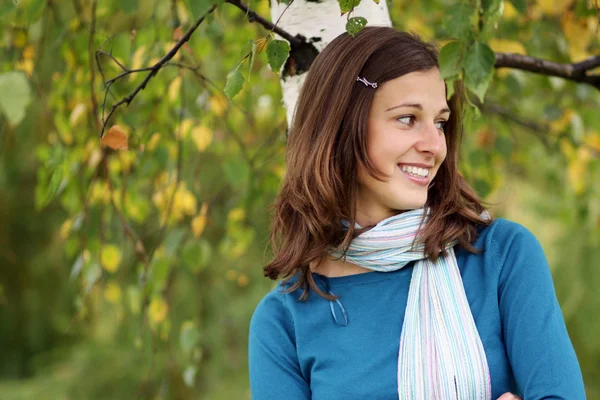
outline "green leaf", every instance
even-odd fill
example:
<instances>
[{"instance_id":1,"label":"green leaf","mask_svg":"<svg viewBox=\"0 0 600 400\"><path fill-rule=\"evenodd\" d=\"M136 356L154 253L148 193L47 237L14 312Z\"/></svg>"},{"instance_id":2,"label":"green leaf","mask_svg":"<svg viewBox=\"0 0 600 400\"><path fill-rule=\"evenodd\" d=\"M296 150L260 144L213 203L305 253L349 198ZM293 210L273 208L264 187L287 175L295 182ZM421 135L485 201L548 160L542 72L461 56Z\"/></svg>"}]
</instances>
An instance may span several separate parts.
<instances>
[{"instance_id":1,"label":"green leaf","mask_svg":"<svg viewBox=\"0 0 600 400\"><path fill-rule=\"evenodd\" d=\"M446 96L448 100L452 97L455 91L454 85L456 80L457 79L447 79L446 82L447 92L447 96Z\"/></svg>"},{"instance_id":2,"label":"green leaf","mask_svg":"<svg viewBox=\"0 0 600 400\"><path fill-rule=\"evenodd\" d=\"M352 17L354 18L350 18L346 24L346 30L351 36L355 36L358 33L366 26L367 22L366 18L360 17Z\"/></svg>"},{"instance_id":3,"label":"green leaf","mask_svg":"<svg viewBox=\"0 0 600 400\"><path fill-rule=\"evenodd\" d=\"M504 4L503 0L483 0L484 14L485 18L484 27L485 34L491 32L497 28L498 22L502 17L503 12L504 8Z\"/></svg>"},{"instance_id":4,"label":"green leaf","mask_svg":"<svg viewBox=\"0 0 600 400\"><path fill-rule=\"evenodd\" d=\"M187 5L190 12L195 19L196 19L205 14L210 8L214 3L214 1L208 0L186 0Z\"/></svg>"},{"instance_id":5,"label":"green leaf","mask_svg":"<svg viewBox=\"0 0 600 400\"><path fill-rule=\"evenodd\" d=\"M35 192L35 206L38 211L42 209L46 206L64 189L66 182L64 179L64 174L65 168L63 164L61 164L48 168L47 166L39 169L37 175L38 181Z\"/></svg>"},{"instance_id":6,"label":"green leaf","mask_svg":"<svg viewBox=\"0 0 600 400\"><path fill-rule=\"evenodd\" d=\"M137 11L139 6L138 1L139 0L122 0L120 4L120 8L128 14L131 14Z\"/></svg>"},{"instance_id":7,"label":"green leaf","mask_svg":"<svg viewBox=\"0 0 600 400\"><path fill-rule=\"evenodd\" d=\"M526 0L510 0L510 2L515 8L518 11L522 14L526 14L527 8Z\"/></svg>"},{"instance_id":8,"label":"green leaf","mask_svg":"<svg viewBox=\"0 0 600 400\"><path fill-rule=\"evenodd\" d=\"M249 62L248 77L248 82L250 81L251 73L252 73L252 69L254 62L255 57L257 50L257 44L253 41L252 40L252 45L251 54Z\"/></svg>"},{"instance_id":9,"label":"green leaf","mask_svg":"<svg viewBox=\"0 0 600 400\"><path fill-rule=\"evenodd\" d=\"M274 72L279 73L283 65L289 56L290 48L289 44L285 41L281 40L273 40L268 43L267 48L267 54L268 62Z\"/></svg>"},{"instance_id":10,"label":"green leaf","mask_svg":"<svg viewBox=\"0 0 600 400\"><path fill-rule=\"evenodd\" d=\"M236 69L228 73L227 78L226 84L224 90L227 97L231 100L236 95L240 92L243 87L245 79L239 70L239 65Z\"/></svg>"},{"instance_id":11,"label":"green leaf","mask_svg":"<svg viewBox=\"0 0 600 400\"><path fill-rule=\"evenodd\" d=\"M180 333L180 342L183 352L187 354L191 353L194 348L198 343L200 339L200 333L198 329L193 321L186 321L182 323Z\"/></svg>"},{"instance_id":12,"label":"green leaf","mask_svg":"<svg viewBox=\"0 0 600 400\"><path fill-rule=\"evenodd\" d=\"M451 41L442 47L439 53L438 60L440 67L440 72L442 79L446 79L455 76L459 74L461 70L461 53L462 47L459 41Z\"/></svg>"},{"instance_id":13,"label":"green leaf","mask_svg":"<svg viewBox=\"0 0 600 400\"><path fill-rule=\"evenodd\" d=\"M513 144L512 140L508 137L503 136L499 136L495 143L495 150L508 162L512 153L513 149Z\"/></svg>"},{"instance_id":14,"label":"green leaf","mask_svg":"<svg viewBox=\"0 0 600 400\"><path fill-rule=\"evenodd\" d=\"M477 95L482 102L493 75L495 60L495 55L492 49L484 43L479 42L475 42L471 47L467 53L464 60L465 80L467 87Z\"/></svg>"},{"instance_id":15,"label":"green leaf","mask_svg":"<svg viewBox=\"0 0 600 400\"><path fill-rule=\"evenodd\" d=\"M207 266L208 266L212 258L212 249L210 245L206 240L193 238L186 243L183 248L181 257L186 267L193 273L197 273Z\"/></svg>"},{"instance_id":16,"label":"green leaf","mask_svg":"<svg viewBox=\"0 0 600 400\"><path fill-rule=\"evenodd\" d=\"M183 373L184 382L188 387L192 387L194 386L197 369L194 365L190 365L188 366L187 366Z\"/></svg>"},{"instance_id":17,"label":"green leaf","mask_svg":"<svg viewBox=\"0 0 600 400\"><path fill-rule=\"evenodd\" d=\"M45 0L33 0L25 7L21 7L21 10L25 11L25 15L30 23L33 23L41 18L47 3ZM14 0L10 2L14 3ZM19 6L21 4L16 4Z\"/></svg>"},{"instance_id":18,"label":"green leaf","mask_svg":"<svg viewBox=\"0 0 600 400\"><path fill-rule=\"evenodd\" d=\"M474 188L477 193L481 198L484 198L491 193L492 187L490 183L485 180L478 178L476 178L474 182Z\"/></svg>"},{"instance_id":19,"label":"green leaf","mask_svg":"<svg viewBox=\"0 0 600 400\"><path fill-rule=\"evenodd\" d=\"M186 233L186 230L179 228L174 228L169 230L166 236L164 241L165 251L165 257L170 258L175 257L178 249L181 245L182 239Z\"/></svg>"},{"instance_id":20,"label":"green leaf","mask_svg":"<svg viewBox=\"0 0 600 400\"><path fill-rule=\"evenodd\" d=\"M25 116L26 109L31 100L31 91L29 83L24 73L15 71L11 71L0 74L0 109L6 116L10 124L14 126L19 124Z\"/></svg>"},{"instance_id":21,"label":"green leaf","mask_svg":"<svg viewBox=\"0 0 600 400\"><path fill-rule=\"evenodd\" d=\"M468 34L472 29L472 19L475 14L475 8L463 3L459 3L448 8L447 14L443 25L445 29L451 37L460 38L466 38Z\"/></svg>"},{"instance_id":22,"label":"green leaf","mask_svg":"<svg viewBox=\"0 0 600 400\"><path fill-rule=\"evenodd\" d=\"M350 12L356 7L360 4L361 0L338 0L339 5L340 7L341 15L343 15L348 12Z\"/></svg>"},{"instance_id":23,"label":"green leaf","mask_svg":"<svg viewBox=\"0 0 600 400\"><path fill-rule=\"evenodd\" d=\"M14 11L16 8L16 6L14 2L12 1L5 1L0 4L0 17L4 17L4 15L11 11Z\"/></svg>"},{"instance_id":24,"label":"green leaf","mask_svg":"<svg viewBox=\"0 0 600 400\"><path fill-rule=\"evenodd\" d=\"M230 159L224 160L222 164L224 176L230 184L234 187L239 188L246 184L250 175L250 170L248 165L246 161L239 157L235 157Z\"/></svg>"}]
</instances>

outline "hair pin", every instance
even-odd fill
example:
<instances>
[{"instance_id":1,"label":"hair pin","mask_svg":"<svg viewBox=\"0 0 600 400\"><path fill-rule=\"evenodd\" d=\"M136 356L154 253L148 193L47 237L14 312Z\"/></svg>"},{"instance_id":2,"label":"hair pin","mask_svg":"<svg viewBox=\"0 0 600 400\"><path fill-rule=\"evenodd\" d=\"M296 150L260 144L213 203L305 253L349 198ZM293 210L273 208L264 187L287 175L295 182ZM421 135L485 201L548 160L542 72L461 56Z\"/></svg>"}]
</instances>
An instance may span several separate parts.
<instances>
[{"instance_id":1,"label":"hair pin","mask_svg":"<svg viewBox=\"0 0 600 400\"><path fill-rule=\"evenodd\" d=\"M367 80L364 78L357 77L357 79L356 80L361 82L365 84L365 86L370 86L374 88L377 88L377 83L372 83Z\"/></svg>"}]
</instances>

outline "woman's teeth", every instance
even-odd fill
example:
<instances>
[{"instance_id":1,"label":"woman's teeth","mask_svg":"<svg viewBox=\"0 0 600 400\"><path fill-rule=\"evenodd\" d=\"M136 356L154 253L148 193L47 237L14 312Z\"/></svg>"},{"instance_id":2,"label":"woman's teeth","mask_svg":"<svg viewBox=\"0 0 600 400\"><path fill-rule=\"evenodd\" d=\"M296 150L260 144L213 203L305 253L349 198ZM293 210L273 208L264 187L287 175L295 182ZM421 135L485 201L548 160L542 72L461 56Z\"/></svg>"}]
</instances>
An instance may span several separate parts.
<instances>
[{"instance_id":1,"label":"woman's teeth","mask_svg":"<svg viewBox=\"0 0 600 400\"><path fill-rule=\"evenodd\" d=\"M428 177L429 175L429 169L422 168L410 166L402 165L401 168L402 171L409 174L420 177Z\"/></svg>"}]
</instances>

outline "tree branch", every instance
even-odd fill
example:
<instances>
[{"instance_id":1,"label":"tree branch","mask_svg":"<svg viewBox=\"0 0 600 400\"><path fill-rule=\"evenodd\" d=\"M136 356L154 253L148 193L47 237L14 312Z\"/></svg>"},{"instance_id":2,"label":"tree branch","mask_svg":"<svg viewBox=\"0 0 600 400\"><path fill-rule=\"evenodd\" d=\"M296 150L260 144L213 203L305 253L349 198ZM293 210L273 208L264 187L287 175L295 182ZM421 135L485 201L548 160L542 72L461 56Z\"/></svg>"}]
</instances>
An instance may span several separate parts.
<instances>
[{"instance_id":1,"label":"tree branch","mask_svg":"<svg viewBox=\"0 0 600 400\"><path fill-rule=\"evenodd\" d=\"M229 3L239 8L245 12L248 16L249 22L257 22L267 29L276 33L280 36L289 41L291 46L299 47L305 43L305 39L300 36L293 36L289 33L278 27L277 24L274 24L247 7L246 5L242 4L240 0L225 0L225 2Z\"/></svg>"},{"instance_id":2,"label":"tree branch","mask_svg":"<svg viewBox=\"0 0 600 400\"><path fill-rule=\"evenodd\" d=\"M97 0L93 0L91 5L92 9L91 23L90 28L90 33L88 45L90 74L90 89L92 106L93 118L96 130L100 129L100 122L98 118L98 107L95 94L95 72L92 54L93 54L93 48L95 29L96 20L96 16ZM78 2L74 0L74 4L78 4Z\"/></svg>"},{"instance_id":3,"label":"tree branch","mask_svg":"<svg viewBox=\"0 0 600 400\"><path fill-rule=\"evenodd\" d=\"M579 63L563 64L518 54L510 53L496 53L496 68L510 68L523 70L550 76L555 76L574 81L588 84L600 90L600 75L588 75L588 71L600 66L600 55L593 56Z\"/></svg>"},{"instance_id":4,"label":"tree branch","mask_svg":"<svg viewBox=\"0 0 600 400\"><path fill-rule=\"evenodd\" d=\"M193 33L209 14L210 14L216 9L217 5L215 3L206 13L197 20L194 24L166 55L151 67L141 69L133 72L149 71L149 73L144 80L134 90L134 91L113 105L103 122L102 128L99 136L102 137L107 124L110 118L116 109L123 104L129 105L132 100L139 92L145 88L147 84L169 60L175 56L179 50L190 38ZM123 66L119 64L126 73L122 73L120 77L127 75L131 72ZM111 80L104 83L109 85L115 81Z\"/></svg>"},{"instance_id":5,"label":"tree branch","mask_svg":"<svg viewBox=\"0 0 600 400\"><path fill-rule=\"evenodd\" d=\"M513 113L509 109L493 103L486 102L478 105L484 113L490 113L498 115L506 120L530 130L542 143L547 149L551 148L547 135L549 128L531 120L527 120Z\"/></svg>"}]
</instances>

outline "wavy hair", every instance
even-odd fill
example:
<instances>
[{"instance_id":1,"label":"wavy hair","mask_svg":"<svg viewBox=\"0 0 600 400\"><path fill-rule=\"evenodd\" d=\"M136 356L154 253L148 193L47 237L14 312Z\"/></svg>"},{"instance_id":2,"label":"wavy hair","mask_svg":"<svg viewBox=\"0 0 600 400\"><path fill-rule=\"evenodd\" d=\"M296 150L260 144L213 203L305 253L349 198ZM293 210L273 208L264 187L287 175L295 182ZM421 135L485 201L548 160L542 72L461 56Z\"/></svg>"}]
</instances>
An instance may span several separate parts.
<instances>
[{"instance_id":1,"label":"wavy hair","mask_svg":"<svg viewBox=\"0 0 600 400\"><path fill-rule=\"evenodd\" d=\"M437 50L433 45L423 42L418 36L386 27L367 27L353 37L344 32L325 47L312 64L300 93L289 133L285 157L287 168L280 191L272 207L271 243L274 255L272 261L264 267L265 276L287 282L295 275L299 277L287 290L303 289L300 300L306 300L311 288L320 295L329 299L333 297L321 291L315 283L309 264L321 261L332 247L346 252L353 238L373 226L355 229L357 196L359 187L357 171L361 165L372 176L378 179L382 175L373 165L367 154L367 132L369 112L375 90L355 80L359 76L381 85L388 81L415 71L427 71L438 67ZM471 244L477 237L477 225L487 225L491 222L480 217L485 208L481 201L456 169L462 131L462 89L458 86L448 102L451 113L446 128L447 155L429 189L426 207L430 208L429 220L418 237L425 244L425 254L435 260L449 242L454 241L471 252L477 252ZM350 229L343 229L342 218L350 222Z\"/></svg>"}]
</instances>

